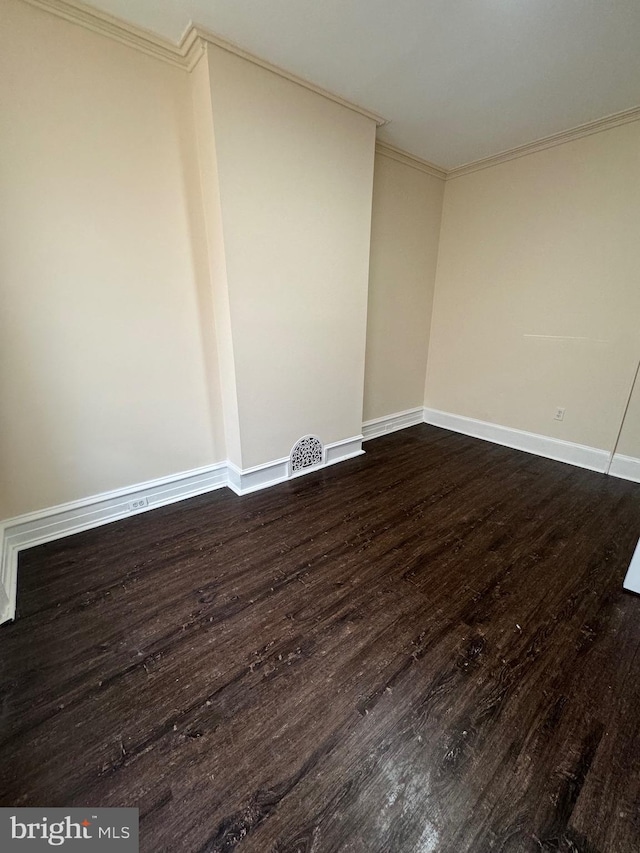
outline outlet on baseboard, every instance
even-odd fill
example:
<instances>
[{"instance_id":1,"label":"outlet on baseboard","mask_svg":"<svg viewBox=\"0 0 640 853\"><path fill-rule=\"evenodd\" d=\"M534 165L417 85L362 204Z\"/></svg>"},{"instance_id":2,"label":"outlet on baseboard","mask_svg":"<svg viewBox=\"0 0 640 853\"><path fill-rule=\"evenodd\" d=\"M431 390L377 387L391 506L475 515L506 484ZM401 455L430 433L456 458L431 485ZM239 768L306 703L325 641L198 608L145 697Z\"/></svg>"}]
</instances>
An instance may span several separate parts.
<instances>
[{"instance_id":1,"label":"outlet on baseboard","mask_svg":"<svg viewBox=\"0 0 640 853\"><path fill-rule=\"evenodd\" d=\"M129 511L134 511L148 506L148 497L142 497L131 501L128 505Z\"/></svg>"},{"instance_id":2,"label":"outlet on baseboard","mask_svg":"<svg viewBox=\"0 0 640 853\"><path fill-rule=\"evenodd\" d=\"M557 407L554 415L554 419L560 421L564 420L565 412L565 408L563 407Z\"/></svg>"}]
</instances>

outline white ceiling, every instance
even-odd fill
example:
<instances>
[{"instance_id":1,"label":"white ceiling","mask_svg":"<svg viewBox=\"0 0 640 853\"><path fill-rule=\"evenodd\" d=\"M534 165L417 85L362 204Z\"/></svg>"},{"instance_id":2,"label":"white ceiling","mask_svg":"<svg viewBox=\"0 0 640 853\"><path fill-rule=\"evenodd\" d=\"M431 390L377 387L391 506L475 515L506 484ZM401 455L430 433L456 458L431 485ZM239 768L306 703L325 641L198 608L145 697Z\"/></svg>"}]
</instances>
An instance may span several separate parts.
<instances>
[{"instance_id":1,"label":"white ceiling","mask_svg":"<svg viewBox=\"0 0 640 853\"><path fill-rule=\"evenodd\" d=\"M92 0L93 5L178 42L190 20L283 68L391 120L379 133L380 138L442 167L450 169L623 110L640 105L640 0Z\"/></svg>"}]
</instances>

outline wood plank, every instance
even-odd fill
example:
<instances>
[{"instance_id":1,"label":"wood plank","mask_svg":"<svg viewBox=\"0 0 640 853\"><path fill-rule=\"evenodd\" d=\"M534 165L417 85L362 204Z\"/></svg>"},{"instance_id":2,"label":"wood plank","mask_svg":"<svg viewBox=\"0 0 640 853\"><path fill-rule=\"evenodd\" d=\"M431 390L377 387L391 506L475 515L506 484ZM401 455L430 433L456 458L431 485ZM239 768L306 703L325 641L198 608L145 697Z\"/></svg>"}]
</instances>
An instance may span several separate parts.
<instances>
[{"instance_id":1,"label":"wood plank","mask_svg":"<svg viewBox=\"0 0 640 853\"><path fill-rule=\"evenodd\" d=\"M0 802L4 805L119 805L140 807L142 851L276 853L354 851L405 853L550 850L625 853L640 850L638 703L640 699L640 597L622 590L622 581L640 531L640 487L423 425L368 442L366 456L240 499L224 490L32 549L21 555L17 622L0 628L2 722L0 729Z\"/></svg>"}]
</instances>

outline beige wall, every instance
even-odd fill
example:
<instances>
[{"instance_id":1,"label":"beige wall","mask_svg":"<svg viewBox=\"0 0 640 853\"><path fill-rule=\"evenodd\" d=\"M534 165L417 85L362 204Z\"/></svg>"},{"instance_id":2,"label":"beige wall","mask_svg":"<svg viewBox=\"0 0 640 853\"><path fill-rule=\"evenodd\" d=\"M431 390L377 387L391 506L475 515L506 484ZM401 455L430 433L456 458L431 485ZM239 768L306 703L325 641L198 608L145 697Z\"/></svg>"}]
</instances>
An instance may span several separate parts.
<instances>
[{"instance_id":1,"label":"beige wall","mask_svg":"<svg viewBox=\"0 0 640 853\"><path fill-rule=\"evenodd\" d=\"M444 181L380 153L376 153L375 162L371 238L365 373L364 420L374 419L423 405L425 375L444 187Z\"/></svg>"},{"instance_id":2,"label":"beige wall","mask_svg":"<svg viewBox=\"0 0 640 853\"><path fill-rule=\"evenodd\" d=\"M428 407L605 449L612 448L637 359L639 346L640 288L637 281L640 268L640 123L632 123L446 182L425 400ZM552 419L557 405L567 408L564 422Z\"/></svg>"},{"instance_id":3,"label":"beige wall","mask_svg":"<svg viewBox=\"0 0 640 853\"><path fill-rule=\"evenodd\" d=\"M241 442L241 460L232 460L246 468L287 456L297 438L312 432L329 444L361 433L371 206L375 133L375 122L238 56L210 46L209 55L212 105Z\"/></svg>"},{"instance_id":4,"label":"beige wall","mask_svg":"<svg viewBox=\"0 0 640 853\"><path fill-rule=\"evenodd\" d=\"M235 55L213 47L192 75L16 0L4 0L0 10L0 146L0 519L229 458L244 468L287 456L295 439L311 431L328 443L359 434L362 424L369 257L371 252L365 419L379 417L420 404L428 341L426 406L608 449L612 447L638 356L640 181L640 123L630 124L447 182L438 244L442 182L403 164L378 156L371 224L375 127L372 121ZM640 457L640 393L636 389L618 451ZM430 340L429 315L437 250L438 263ZM566 406L565 422L553 421L555 406Z\"/></svg>"},{"instance_id":5,"label":"beige wall","mask_svg":"<svg viewBox=\"0 0 640 853\"><path fill-rule=\"evenodd\" d=\"M201 196L206 250L204 268L206 272L198 277L198 285L201 324L206 345L206 360L211 373L218 371L219 400L224 437L216 446L224 444L227 459L240 466L241 452L234 355L228 292L226 262L215 135L213 121L208 57L206 51L190 76L197 145L198 185Z\"/></svg>"},{"instance_id":6,"label":"beige wall","mask_svg":"<svg viewBox=\"0 0 640 853\"><path fill-rule=\"evenodd\" d=\"M196 287L198 257L203 257L193 219L202 215L199 200L193 198L194 138L188 76L184 72L15 0L3 0L0 29L0 112L2 120L0 163L0 348L0 519L211 463L225 453L212 442L216 388L209 387L199 323Z\"/></svg>"},{"instance_id":7,"label":"beige wall","mask_svg":"<svg viewBox=\"0 0 640 853\"><path fill-rule=\"evenodd\" d=\"M370 220L375 122L248 62L214 47L192 75L15 0L7 0L2 6L0 104L4 125L0 183L4 216L0 223L1 325L0 519L229 458L244 468L287 455L296 438L313 431L327 443L361 433Z\"/></svg>"}]
</instances>

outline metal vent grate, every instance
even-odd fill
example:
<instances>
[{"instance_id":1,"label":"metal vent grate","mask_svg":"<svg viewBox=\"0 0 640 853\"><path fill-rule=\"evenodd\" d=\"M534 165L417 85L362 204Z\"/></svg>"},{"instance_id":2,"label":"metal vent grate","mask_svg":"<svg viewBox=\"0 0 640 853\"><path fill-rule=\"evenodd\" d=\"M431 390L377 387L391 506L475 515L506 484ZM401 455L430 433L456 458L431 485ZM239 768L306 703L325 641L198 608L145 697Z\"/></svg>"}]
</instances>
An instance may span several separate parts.
<instances>
[{"instance_id":1,"label":"metal vent grate","mask_svg":"<svg viewBox=\"0 0 640 853\"><path fill-rule=\"evenodd\" d=\"M290 459L291 474L322 464L323 460L323 444L316 436L308 435L300 439L294 446L291 452Z\"/></svg>"}]
</instances>

